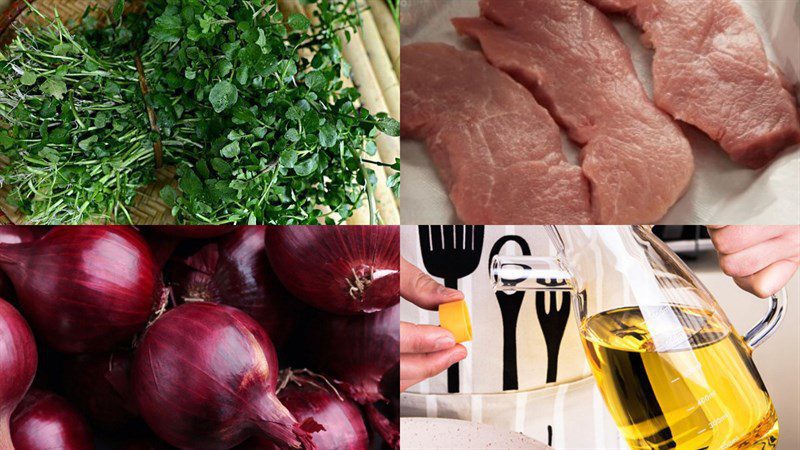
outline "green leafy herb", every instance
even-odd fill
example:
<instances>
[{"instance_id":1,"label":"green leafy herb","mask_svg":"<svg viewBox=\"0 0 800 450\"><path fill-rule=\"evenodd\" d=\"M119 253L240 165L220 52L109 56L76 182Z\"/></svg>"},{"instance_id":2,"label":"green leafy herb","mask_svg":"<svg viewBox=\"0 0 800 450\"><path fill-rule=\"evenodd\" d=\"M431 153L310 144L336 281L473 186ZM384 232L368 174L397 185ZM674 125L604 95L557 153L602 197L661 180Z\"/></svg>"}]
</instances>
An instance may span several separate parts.
<instances>
[{"instance_id":1,"label":"green leafy herb","mask_svg":"<svg viewBox=\"0 0 800 450\"><path fill-rule=\"evenodd\" d=\"M359 23L355 0L317 0L314 21L297 14L285 18L273 0L149 0L143 14L123 16L124 2L117 0L110 15L119 23L102 29L89 14L73 33L58 20L34 30L23 28L0 62L0 145L12 164L2 171L3 180L13 186L10 198L36 223L78 223L89 220L131 221L128 209L138 189L154 179L154 141L162 144L165 163L176 166L176 185L164 187L160 194L180 223L270 223L281 224L331 222L330 214L346 220L365 199L374 211L374 172L361 157L361 148L374 155L377 132L397 135L400 125L385 114L373 115L357 106L359 94L340 80L350 72L342 56L340 36ZM389 178L389 187L399 189L399 174ZM145 79L150 92L143 96L138 82ZM156 119L157 130L149 124L148 107Z\"/></svg>"},{"instance_id":2,"label":"green leafy herb","mask_svg":"<svg viewBox=\"0 0 800 450\"><path fill-rule=\"evenodd\" d=\"M35 29L21 28L0 59L0 121L3 152L12 162L0 170L2 181L11 187L7 199L24 213L28 222L42 224L68 224L92 221L130 222L129 207L139 187L153 181L153 152L135 70L120 60L127 51L122 47L132 36L132 30L119 28L100 30L93 27L97 23L86 19L83 26L73 34L57 19L49 25ZM108 126L113 114L114 126Z\"/></svg>"},{"instance_id":3,"label":"green leafy herb","mask_svg":"<svg viewBox=\"0 0 800 450\"><path fill-rule=\"evenodd\" d=\"M231 82L223 80L217 83L211 90L209 96L209 100L213 106L215 112L219 113L229 108L235 104L238 98L238 90Z\"/></svg>"}]
</instances>

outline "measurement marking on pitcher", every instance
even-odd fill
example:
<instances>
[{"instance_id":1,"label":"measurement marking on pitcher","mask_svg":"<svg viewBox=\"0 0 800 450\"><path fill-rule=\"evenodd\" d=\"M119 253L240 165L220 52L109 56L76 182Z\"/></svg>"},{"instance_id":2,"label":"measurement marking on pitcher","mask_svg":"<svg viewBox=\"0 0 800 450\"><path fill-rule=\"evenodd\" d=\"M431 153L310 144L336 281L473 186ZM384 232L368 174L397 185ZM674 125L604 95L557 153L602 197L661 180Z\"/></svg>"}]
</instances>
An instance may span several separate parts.
<instances>
[{"instance_id":1,"label":"measurement marking on pitcher","mask_svg":"<svg viewBox=\"0 0 800 450\"><path fill-rule=\"evenodd\" d=\"M708 402L715 396L716 396L716 391L712 391L707 394L699 399L698 400L696 404L691 406L686 409L687 412L690 412L700 407L704 404Z\"/></svg>"},{"instance_id":2,"label":"measurement marking on pitcher","mask_svg":"<svg viewBox=\"0 0 800 450\"><path fill-rule=\"evenodd\" d=\"M709 428L714 428L724 421L728 419L729 415L730 414L726 413L721 416L715 419L709 423Z\"/></svg>"}]
</instances>

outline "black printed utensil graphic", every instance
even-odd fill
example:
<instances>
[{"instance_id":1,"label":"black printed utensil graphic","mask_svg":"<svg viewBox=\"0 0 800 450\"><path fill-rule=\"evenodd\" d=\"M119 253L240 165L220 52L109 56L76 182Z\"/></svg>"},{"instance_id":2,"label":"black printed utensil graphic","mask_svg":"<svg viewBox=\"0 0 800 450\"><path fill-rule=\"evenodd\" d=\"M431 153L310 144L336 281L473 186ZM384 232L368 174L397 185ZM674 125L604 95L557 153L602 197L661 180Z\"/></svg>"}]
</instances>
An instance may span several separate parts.
<instances>
[{"instance_id":1,"label":"black printed utensil graphic","mask_svg":"<svg viewBox=\"0 0 800 450\"><path fill-rule=\"evenodd\" d=\"M517 291L513 293L507 293L496 290L495 294L500 308L503 325L503 390L518 390L517 350L516 333L519 313L526 291ZM491 263L494 256L499 254L503 246L510 241L516 243L520 248L522 255L531 256L529 244L522 237L511 235L500 238L494 245L489 256L489 266L491 271ZM524 278L516 281L523 282Z\"/></svg>"},{"instance_id":2,"label":"black printed utensil graphic","mask_svg":"<svg viewBox=\"0 0 800 450\"><path fill-rule=\"evenodd\" d=\"M467 276L474 272L479 265L484 237L484 226L431 226L419 226L419 237L423 263L427 272L434 277L442 278L446 287L457 289L459 279ZM459 391L459 377L458 364L448 367L448 393L454 393Z\"/></svg>"},{"instance_id":3,"label":"black printed utensil graphic","mask_svg":"<svg viewBox=\"0 0 800 450\"><path fill-rule=\"evenodd\" d=\"M560 346L569 316L571 303L571 291L536 291L536 305L537 315L545 340L548 358L548 363L546 381L547 383L556 381ZM566 281L553 279L554 280L537 279L537 283L542 286L557 287L566 285ZM545 309L545 295L549 296L549 309ZM557 297L562 294L561 308L557 307Z\"/></svg>"}]
</instances>

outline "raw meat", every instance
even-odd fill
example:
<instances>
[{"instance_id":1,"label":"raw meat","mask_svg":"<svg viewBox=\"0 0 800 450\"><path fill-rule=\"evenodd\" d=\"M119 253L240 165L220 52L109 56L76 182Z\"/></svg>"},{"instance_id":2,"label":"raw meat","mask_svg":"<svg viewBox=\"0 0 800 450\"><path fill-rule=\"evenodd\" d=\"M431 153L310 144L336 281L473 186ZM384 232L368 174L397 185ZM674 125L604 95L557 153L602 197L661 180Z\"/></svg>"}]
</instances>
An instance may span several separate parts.
<instances>
[{"instance_id":1,"label":"raw meat","mask_svg":"<svg viewBox=\"0 0 800 450\"><path fill-rule=\"evenodd\" d=\"M452 19L459 32L478 39L486 56L492 64L509 74L529 89L539 101L567 131L571 139L582 147L581 162L584 174L591 183L593 215L596 222L624 224L657 222L682 195L689 183L695 167L689 143L675 122L651 102L636 75L628 49L607 17L595 8L580 0L480 0L482 18Z\"/></svg>"},{"instance_id":2,"label":"raw meat","mask_svg":"<svg viewBox=\"0 0 800 450\"><path fill-rule=\"evenodd\" d=\"M508 76L490 65L479 52L458 50L449 45L427 43L402 46L401 51L401 106L402 110L401 133L406 138L423 139L461 220L469 224L552 224L556 223L583 224L591 222L588 184L578 167L568 164L562 152L558 127L545 109L538 105L532 95Z\"/></svg>"},{"instance_id":3,"label":"raw meat","mask_svg":"<svg viewBox=\"0 0 800 450\"><path fill-rule=\"evenodd\" d=\"M657 105L678 119L696 126L718 142L734 161L754 169L763 167L788 145L800 142L800 127L795 99L782 84L781 76L769 63L756 26L733 0L588 0L608 12L627 12L645 32L644 41L656 49L653 63L654 95Z\"/></svg>"}]
</instances>

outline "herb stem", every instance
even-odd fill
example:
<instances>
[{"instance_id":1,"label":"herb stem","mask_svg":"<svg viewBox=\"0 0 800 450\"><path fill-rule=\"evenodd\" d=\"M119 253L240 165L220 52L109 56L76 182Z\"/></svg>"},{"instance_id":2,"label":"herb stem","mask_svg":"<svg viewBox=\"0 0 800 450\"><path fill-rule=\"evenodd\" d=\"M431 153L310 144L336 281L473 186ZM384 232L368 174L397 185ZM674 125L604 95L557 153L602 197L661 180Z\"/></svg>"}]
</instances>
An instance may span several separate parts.
<instances>
[{"instance_id":1,"label":"herb stem","mask_svg":"<svg viewBox=\"0 0 800 450\"><path fill-rule=\"evenodd\" d=\"M357 149L353 148L350 149L354 156L358 159L360 170L365 181L365 185L369 209L370 225L374 225L377 224L376 215L376 206L374 192L374 188L371 182L365 165L359 154Z\"/></svg>"}]
</instances>

